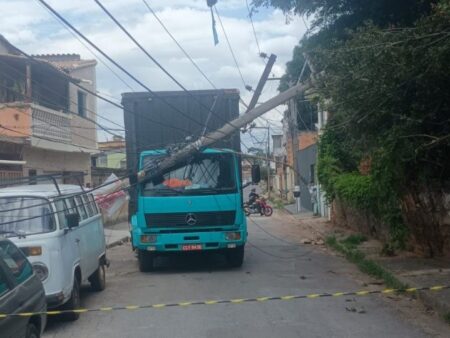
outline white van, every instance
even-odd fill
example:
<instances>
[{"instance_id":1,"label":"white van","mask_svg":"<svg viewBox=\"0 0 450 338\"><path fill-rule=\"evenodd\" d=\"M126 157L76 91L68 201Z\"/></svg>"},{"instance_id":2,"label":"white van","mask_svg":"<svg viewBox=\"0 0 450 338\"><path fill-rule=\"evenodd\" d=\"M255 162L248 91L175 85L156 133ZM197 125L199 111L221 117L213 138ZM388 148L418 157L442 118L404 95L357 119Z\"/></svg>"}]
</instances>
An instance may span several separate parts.
<instances>
[{"instance_id":1,"label":"white van","mask_svg":"<svg viewBox=\"0 0 450 338\"><path fill-rule=\"evenodd\" d=\"M102 291L105 287L106 247L102 219L92 193L84 192L80 186L72 185L61 185L39 184L37 185L25 185L0 189L0 234L7 237L23 250L43 283L49 308L75 309L80 307L80 285L88 280L95 291ZM75 320L79 318L79 313L67 313L63 315L69 320Z\"/></svg>"}]
</instances>

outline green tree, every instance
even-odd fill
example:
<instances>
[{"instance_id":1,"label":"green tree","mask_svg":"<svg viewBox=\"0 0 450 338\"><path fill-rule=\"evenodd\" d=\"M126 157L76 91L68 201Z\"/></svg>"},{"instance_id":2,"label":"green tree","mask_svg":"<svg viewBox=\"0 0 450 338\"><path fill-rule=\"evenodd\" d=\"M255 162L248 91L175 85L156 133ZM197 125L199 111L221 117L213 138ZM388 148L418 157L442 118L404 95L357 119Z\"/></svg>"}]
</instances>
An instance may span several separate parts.
<instances>
[{"instance_id":1,"label":"green tree","mask_svg":"<svg viewBox=\"0 0 450 338\"><path fill-rule=\"evenodd\" d=\"M325 71L318 88L321 97L329 102L328 109L332 117L320 141L319 162L319 177L331 199L337 195L360 205L366 205L376 215L390 225L393 238L400 241L405 235L400 206L404 196L447 185L450 177L450 98L448 91L450 84L450 11L450 0L442 0L431 15L418 21L416 25L407 29L381 29L373 25L368 25L350 34L348 39L312 53L314 59ZM439 233L439 225L418 221L408 226L410 230L433 247L435 240L432 236ZM371 159L370 179L366 179L358 173L358 164L365 159ZM429 250L436 253L441 249L437 246ZM366 203L362 199L366 195Z\"/></svg>"}]
</instances>

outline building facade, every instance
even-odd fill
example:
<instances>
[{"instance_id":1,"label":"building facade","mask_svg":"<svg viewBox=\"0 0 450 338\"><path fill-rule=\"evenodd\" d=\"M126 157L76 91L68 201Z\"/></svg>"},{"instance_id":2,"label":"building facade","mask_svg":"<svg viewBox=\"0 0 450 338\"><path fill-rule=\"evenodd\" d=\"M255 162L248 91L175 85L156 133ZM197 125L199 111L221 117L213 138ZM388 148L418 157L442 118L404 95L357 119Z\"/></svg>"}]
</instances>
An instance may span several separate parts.
<instances>
[{"instance_id":1,"label":"building facade","mask_svg":"<svg viewBox=\"0 0 450 338\"><path fill-rule=\"evenodd\" d=\"M0 180L12 178L50 174L62 174L61 183L74 183L74 176L78 175L84 184L91 185L91 154L98 152L96 128L97 108L96 97L90 93L96 93L96 60L82 60L78 54L34 55L34 61L21 54L4 38L0 35Z\"/></svg>"}]
</instances>

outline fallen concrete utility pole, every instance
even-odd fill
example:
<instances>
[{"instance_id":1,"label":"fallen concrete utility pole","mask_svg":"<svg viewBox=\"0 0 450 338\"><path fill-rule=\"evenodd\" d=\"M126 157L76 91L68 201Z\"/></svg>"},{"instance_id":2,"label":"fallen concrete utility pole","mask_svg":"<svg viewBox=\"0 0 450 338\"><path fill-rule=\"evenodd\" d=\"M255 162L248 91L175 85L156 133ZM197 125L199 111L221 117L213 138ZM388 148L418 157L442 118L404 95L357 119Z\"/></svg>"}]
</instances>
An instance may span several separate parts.
<instances>
[{"instance_id":1,"label":"fallen concrete utility pole","mask_svg":"<svg viewBox=\"0 0 450 338\"><path fill-rule=\"evenodd\" d=\"M160 175L164 171L171 168L178 163L184 161L197 152L202 148L209 146L222 139L231 135L235 130L243 127L265 113L312 87L311 81L304 84L298 84L281 93L235 119L231 121L215 131L201 137L196 141L189 144L177 152L146 169L139 172L138 174L138 178L147 181Z\"/></svg>"},{"instance_id":2,"label":"fallen concrete utility pole","mask_svg":"<svg viewBox=\"0 0 450 338\"><path fill-rule=\"evenodd\" d=\"M249 104L245 113L247 113L256 106L257 103L270 73L275 62L277 57L273 54L271 54L265 68L261 77L254 92L254 94Z\"/></svg>"}]
</instances>

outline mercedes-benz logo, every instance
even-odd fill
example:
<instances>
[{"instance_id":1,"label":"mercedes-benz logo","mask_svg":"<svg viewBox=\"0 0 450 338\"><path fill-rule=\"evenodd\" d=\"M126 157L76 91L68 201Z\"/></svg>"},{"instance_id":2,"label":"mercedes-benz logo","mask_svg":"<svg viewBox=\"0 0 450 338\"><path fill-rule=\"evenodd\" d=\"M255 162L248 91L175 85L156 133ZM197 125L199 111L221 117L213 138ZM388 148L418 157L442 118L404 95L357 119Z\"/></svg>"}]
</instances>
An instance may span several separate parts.
<instances>
[{"instance_id":1,"label":"mercedes-benz logo","mask_svg":"<svg viewBox=\"0 0 450 338\"><path fill-rule=\"evenodd\" d=\"M192 213L188 213L185 218L185 220L186 224L187 224L191 226L195 225L197 223L197 219L195 215Z\"/></svg>"}]
</instances>

